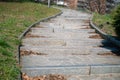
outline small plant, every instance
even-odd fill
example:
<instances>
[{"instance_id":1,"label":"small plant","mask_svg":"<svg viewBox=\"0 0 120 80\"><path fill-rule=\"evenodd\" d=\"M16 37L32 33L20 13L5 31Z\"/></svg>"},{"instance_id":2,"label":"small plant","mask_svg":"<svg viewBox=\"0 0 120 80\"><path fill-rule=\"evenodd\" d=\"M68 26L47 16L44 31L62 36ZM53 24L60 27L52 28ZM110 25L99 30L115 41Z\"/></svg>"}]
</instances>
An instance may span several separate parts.
<instances>
[{"instance_id":1,"label":"small plant","mask_svg":"<svg viewBox=\"0 0 120 80\"><path fill-rule=\"evenodd\" d=\"M115 31L119 38L120 36L120 5L114 10L113 15L113 21L112 25L115 27Z\"/></svg>"},{"instance_id":2,"label":"small plant","mask_svg":"<svg viewBox=\"0 0 120 80\"><path fill-rule=\"evenodd\" d=\"M5 41L5 40L0 38L0 46L4 48L9 47L11 46Z\"/></svg>"},{"instance_id":3,"label":"small plant","mask_svg":"<svg viewBox=\"0 0 120 80\"><path fill-rule=\"evenodd\" d=\"M0 53L2 53L2 55L10 57L13 56L13 53L12 53L7 50L3 48L0 48Z\"/></svg>"}]
</instances>

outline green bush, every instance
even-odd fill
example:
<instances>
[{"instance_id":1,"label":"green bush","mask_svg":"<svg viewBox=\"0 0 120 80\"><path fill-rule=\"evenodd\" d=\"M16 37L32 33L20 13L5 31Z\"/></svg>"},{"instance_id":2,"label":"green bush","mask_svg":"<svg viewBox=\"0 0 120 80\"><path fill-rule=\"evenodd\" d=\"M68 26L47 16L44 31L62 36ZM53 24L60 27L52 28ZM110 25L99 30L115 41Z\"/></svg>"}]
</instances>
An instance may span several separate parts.
<instances>
[{"instance_id":1,"label":"green bush","mask_svg":"<svg viewBox=\"0 0 120 80\"><path fill-rule=\"evenodd\" d=\"M113 21L112 25L115 27L115 31L119 38L120 36L120 4L113 12Z\"/></svg>"}]
</instances>

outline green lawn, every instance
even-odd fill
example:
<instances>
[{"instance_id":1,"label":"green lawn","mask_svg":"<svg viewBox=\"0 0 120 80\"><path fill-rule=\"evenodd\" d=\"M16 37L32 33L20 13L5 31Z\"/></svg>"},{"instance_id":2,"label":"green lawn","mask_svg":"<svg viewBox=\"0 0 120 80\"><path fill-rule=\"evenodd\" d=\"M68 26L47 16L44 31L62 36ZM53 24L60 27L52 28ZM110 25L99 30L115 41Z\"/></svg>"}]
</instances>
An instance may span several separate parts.
<instances>
[{"instance_id":1,"label":"green lawn","mask_svg":"<svg viewBox=\"0 0 120 80\"><path fill-rule=\"evenodd\" d=\"M47 6L41 4L33 3L10 3L0 2L0 80L17 80L17 79L19 72L19 66L17 66L18 62L16 58L17 52L17 47L20 43L20 41L18 39L19 35L30 25L35 22L41 19L57 13L60 12L59 10L51 8L47 8Z\"/></svg>"},{"instance_id":2,"label":"green lawn","mask_svg":"<svg viewBox=\"0 0 120 80\"><path fill-rule=\"evenodd\" d=\"M101 15L97 13L94 13L93 20L94 24L100 28L101 30L110 35L116 36L115 32L114 28L115 29L111 24L112 24L112 14L109 14Z\"/></svg>"}]
</instances>

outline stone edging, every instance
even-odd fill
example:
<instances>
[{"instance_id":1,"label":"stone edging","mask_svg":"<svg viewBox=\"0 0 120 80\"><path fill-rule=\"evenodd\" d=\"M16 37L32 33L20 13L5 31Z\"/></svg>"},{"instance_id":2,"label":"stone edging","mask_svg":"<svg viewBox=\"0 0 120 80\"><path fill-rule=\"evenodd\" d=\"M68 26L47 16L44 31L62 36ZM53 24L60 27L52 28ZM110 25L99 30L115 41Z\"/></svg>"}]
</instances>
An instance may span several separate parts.
<instances>
[{"instance_id":1,"label":"stone edging","mask_svg":"<svg viewBox=\"0 0 120 80\"><path fill-rule=\"evenodd\" d=\"M36 22L31 25L19 36L19 40L21 40L26 34L29 30L37 24L39 24L39 23L50 19L60 15L62 14L62 10L61 12L52 16L45 18L42 19Z\"/></svg>"},{"instance_id":2,"label":"stone edging","mask_svg":"<svg viewBox=\"0 0 120 80\"><path fill-rule=\"evenodd\" d=\"M62 14L63 12L61 10L60 12L54 15L50 16L46 18L44 18L32 24L20 35L18 39L21 40L27 33L28 32L29 32L31 28L35 26L37 24L41 24L39 23L47 20L48 20L52 18L54 18ZM20 46L22 45L18 45L18 56L17 54L19 65L20 63ZM22 80L22 75L21 70L19 75L19 77L18 75L19 80Z\"/></svg>"},{"instance_id":3,"label":"stone edging","mask_svg":"<svg viewBox=\"0 0 120 80\"><path fill-rule=\"evenodd\" d=\"M113 44L118 47L120 47L120 41L117 40L111 36L105 33L98 28L92 21L93 15L92 16L90 20L90 26L96 30L96 32L100 34L103 38L108 40Z\"/></svg>"}]
</instances>

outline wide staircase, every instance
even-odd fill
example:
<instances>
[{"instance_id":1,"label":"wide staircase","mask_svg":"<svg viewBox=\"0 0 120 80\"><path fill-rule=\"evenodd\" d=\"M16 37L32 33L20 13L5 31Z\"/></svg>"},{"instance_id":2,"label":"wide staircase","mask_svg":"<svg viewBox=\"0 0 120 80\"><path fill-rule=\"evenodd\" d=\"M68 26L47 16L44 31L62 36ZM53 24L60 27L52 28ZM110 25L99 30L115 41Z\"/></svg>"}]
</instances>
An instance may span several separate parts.
<instances>
[{"instance_id":1,"label":"wide staircase","mask_svg":"<svg viewBox=\"0 0 120 80\"><path fill-rule=\"evenodd\" d=\"M120 80L120 56L116 55L119 53L119 49L114 46L109 41L104 39L98 34L97 34L95 30L90 28L89 23L89 22L91 15L87 13L68 9L62 9L63 13L63 14L57 17L47 21L41 22L31 29L27 34L22 41L22 45L20 49L21 59L21 67L22 65L21 71L31 77L39 76L41 75L58 74L66 76L66 80ZM55 80L59 80L61 79L57 79Z\"/></svg>"}]
</instances>

